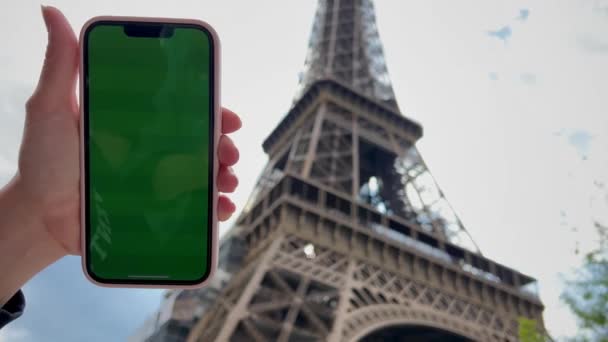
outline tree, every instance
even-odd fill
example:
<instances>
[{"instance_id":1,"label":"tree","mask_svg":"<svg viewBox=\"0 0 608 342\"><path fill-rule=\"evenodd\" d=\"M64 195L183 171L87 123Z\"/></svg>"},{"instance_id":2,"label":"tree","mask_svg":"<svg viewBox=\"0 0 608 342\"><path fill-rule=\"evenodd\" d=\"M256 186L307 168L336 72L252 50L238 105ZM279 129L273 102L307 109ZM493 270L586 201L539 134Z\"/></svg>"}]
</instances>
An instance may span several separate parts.
<instances>
[{"instance_id":1,"label":"tree","mask_svg":"<svg viewBox=\"0 0 608 342\"><path fill-rule=\"evenodd\" d=\"M562 295L562 299L570 308L578 320L580 330L579 335L575 340L580 341L608 342L608 227L596 222L595 225L598 231L599 239L599 246L595 249L585 255L583 265L581 269L575 272L574 276L570 278L567 283L567 288Z\"/></svg>"},{"instance_id":2,"label":"tree","mask_svg":"<svg viewBox=\"0 0 608 342\"><path fill-rule=\"evenodd\" d=\"M526 317L521 317L518 319L519 327L519 338L521 342L545 342L549 340L537 327L537 321L525 318Z\"/></svg>"},{"instance_id":3,"label":"tree","mask_svg":"<svg viewBox=\"0 0 608 342\"><path fill-rule=\"evenodd\" d=\"M562 295L562 299L570 308L579 321L579 335L570 340L574 342L608 342L608 226L596 222L595 227L598 232L599 241L598 247L585 254L582 267L573 274L567 282L567 288ZM521 342L543 342L551 340L538 327L536 321L520 317L519 321L519 338Z\"/></svg>"}]
</instances>

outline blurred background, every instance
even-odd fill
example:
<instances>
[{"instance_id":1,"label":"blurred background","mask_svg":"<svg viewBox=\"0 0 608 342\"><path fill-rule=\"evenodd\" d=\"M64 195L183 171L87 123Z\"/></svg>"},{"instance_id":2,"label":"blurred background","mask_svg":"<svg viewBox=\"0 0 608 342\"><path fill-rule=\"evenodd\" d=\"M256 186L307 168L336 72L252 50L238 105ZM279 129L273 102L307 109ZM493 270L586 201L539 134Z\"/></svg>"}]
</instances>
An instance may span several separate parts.
<instances>
[{"instance_id":1,"label":"blurred background","mask_svg":"<svg viewBox=\"0 0 608 342\"><path fill-rule=\"evenodd\" d=\"M438 183L484 255L538 279L546 326L550 334L558 340L578 335L577 319L560 297L585 262L585 254L598 248L600 237L597 229L608 224L608 1L592 0L552 1L404 1L375 0L377 23L396 99L404 115L419 122L426 132L417 146ZM96 15L125 15L199 18L215 26L222 42L222 103L242 116L243 128L233 137L241 151L241 159L235 170L241 182L232 198L241 210L267 160L260 145L291 106L303 65L317 2L313 0L207 1L85 1L63 0L43 3L61 8L77 32L86 20ZM24 316L0 331L0 341L124 341L160 306L162 290L102 289L85 281L78 257L67 257L52 265L24 287L28 304ZM5 1L0 6L0 27L2 46L0 53L0 184L4 184L14 175L24 116L24 104L36 84L46 45L46 33L40 13L40 1ZM233 224L231 220L220 227L223 233Z\"/></svg>"}]
</instances>

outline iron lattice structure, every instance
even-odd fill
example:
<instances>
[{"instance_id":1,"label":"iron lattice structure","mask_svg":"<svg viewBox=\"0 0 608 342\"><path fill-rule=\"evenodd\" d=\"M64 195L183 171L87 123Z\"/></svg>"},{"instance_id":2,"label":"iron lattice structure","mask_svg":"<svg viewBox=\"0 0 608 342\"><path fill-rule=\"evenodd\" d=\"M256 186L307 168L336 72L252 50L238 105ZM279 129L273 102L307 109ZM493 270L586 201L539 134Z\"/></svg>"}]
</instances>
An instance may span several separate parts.
<instances>
[{"instance_id":1,"label":"iron lattice structure","mask_svg":"<svg viewBox=\"0 0 608 342\"><path fill-rule=\"evenodd\" d=\"M307 88L316 81L324 79L334 79L355 89L367 96L397 109L397 104L384 58L383 49L377 29L374 10L371 0L351 1L332 1L319 1L313 26L304 67L296 96L296 100L303 95Z\"/></svg>"},{"instance_id":2,"label":"iron lattice structure","mask_svg":"<svg viewBox=\"0 0 608 342\"><path fill-rule=\"evenodd\" d=\"M440 190L414 145L422 135L422 126L401 114L395 100L376 27L371 0L320 0L299 89L291 109L262 145L270 158L237 224L223 237L220 249L220 272L212 287L196 291L171 291L144 339L148 341L376 341L390 338L417 341L517 341L518 316L536 319L542 325L543 306L534 290L534 279L482 255Z\"/></svg>"}]
</instances>

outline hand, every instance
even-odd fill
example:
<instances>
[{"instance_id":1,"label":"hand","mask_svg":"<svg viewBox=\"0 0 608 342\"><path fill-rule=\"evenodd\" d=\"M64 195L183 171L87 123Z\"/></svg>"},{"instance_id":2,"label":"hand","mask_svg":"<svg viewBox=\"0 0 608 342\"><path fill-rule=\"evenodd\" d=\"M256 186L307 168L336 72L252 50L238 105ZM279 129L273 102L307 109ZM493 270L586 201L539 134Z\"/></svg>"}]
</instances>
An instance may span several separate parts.
<instances>
[{"instance_id":1,"label":"hand","mask_svg":"<svg viewBox=\"0 0 608 342\"><path fill-rule=\"evenodd\" d=\"M43 7L42 11L48 34L47 52L37 88L27 103L24 133L19 157L18 172L9 185L0 191L0 210L5 218L0 220L0 259L7 260L23 256L26 264L19 267L0 261L0 271L5 282L0 282L0 300L11 287L20 286L38 271L66 254L81 254L80 239L80 202L79 181L80 177L79 148L79 112L75 93L79 58L78 42L72 29L60 10L50 7ZM239 152L227 134L240 129L241 122L238 116L227 109L222 110L222 130L218 150L219 167L218 188L220 192L233 192L239 182L230 167L238 161ZM218 203L218 218L222 221L227 220L235 210L235 206L225 195L220 195ZM9 251L18 254L12 256ZM10 268L27 268L17 270ZM19 271L19 275L12 274Z\"/></svg>"}]
</instances>

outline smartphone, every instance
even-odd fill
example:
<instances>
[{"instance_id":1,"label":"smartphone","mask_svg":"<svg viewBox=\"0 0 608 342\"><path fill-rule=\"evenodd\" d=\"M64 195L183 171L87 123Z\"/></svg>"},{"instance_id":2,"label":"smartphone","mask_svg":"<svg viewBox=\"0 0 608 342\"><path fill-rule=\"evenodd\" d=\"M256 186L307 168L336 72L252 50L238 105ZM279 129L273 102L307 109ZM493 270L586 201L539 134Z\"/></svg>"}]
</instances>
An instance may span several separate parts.
<instances>
[{"instance_id":1,"label":"smartphone","mask_svg":"<svg viewBox=\"0 0 608 342\"><path fill-rule=\"evenodd\" d=\"M220 125L219 74L219 41L215 32L208 24L197 20L121 17L96 17L87 22L81 32L80 88L81 92L81 203L83 270L88 279L98 285L123 287L192 288L203 286L213 275L217 265L217 196L216 179L218 170L217 149Z\"/></svg>"}]
</instances>

